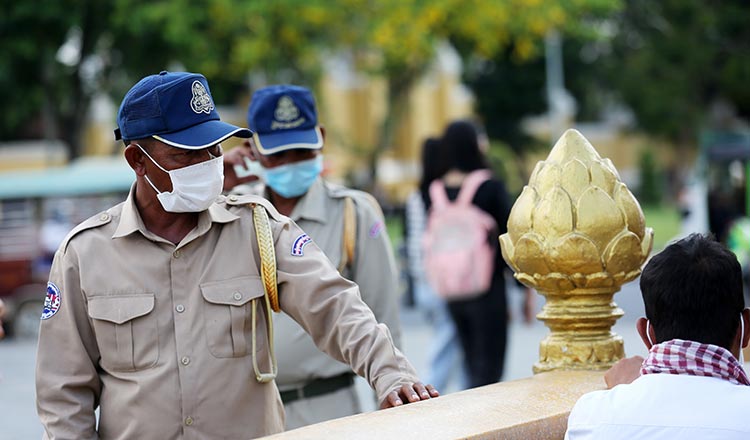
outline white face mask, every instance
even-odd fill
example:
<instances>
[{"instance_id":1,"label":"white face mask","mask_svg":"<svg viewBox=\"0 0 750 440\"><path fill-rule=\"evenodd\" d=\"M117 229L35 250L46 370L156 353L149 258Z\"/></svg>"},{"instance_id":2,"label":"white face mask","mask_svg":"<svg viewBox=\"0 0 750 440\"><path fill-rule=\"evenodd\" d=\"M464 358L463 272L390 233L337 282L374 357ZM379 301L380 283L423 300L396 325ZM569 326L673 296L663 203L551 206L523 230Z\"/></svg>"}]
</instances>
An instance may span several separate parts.
<instances>
[{"instance_id":1,"label":"white face mask","mask_svg":"<svg viewBox=\"0 0 750 440\"><path fill-rule=\"evenodd\" d=\"M147 176L145 176L147 181L157 193L157 197L165 211L178 213L185 212L201 212L209 208L221 193L223 186L223 160L222 156L214 157L209 153L210 160L169 171L160 166L142 147L138 145L145 155L160 169L169 175L173 190L169 192L160 192Z\"/></svg>"},{"instance_id":2,"label":"white face mask","mask_svg":"<svg viewBox=\"0 0 750 440\"><path fill-rule=\"evenodd\" d=\"M740 364L744 365L744 356L743 351L742 342L744 339L744 334L745 330L744 325L744 320L741 312L740 316L741 334L739 346L739 360Z\"/></svg>"},{"instance_id":3,"label":"white face mask","mask_svg":"<svg viewBox=\"0 0 750 440\"><path fill-rule=\"evenodd\" d=\"M648 340L651 345L655 345L651 338L650 333L650 320L647 320L646 329L646 335Z\"/></svg>"}]
</instances>

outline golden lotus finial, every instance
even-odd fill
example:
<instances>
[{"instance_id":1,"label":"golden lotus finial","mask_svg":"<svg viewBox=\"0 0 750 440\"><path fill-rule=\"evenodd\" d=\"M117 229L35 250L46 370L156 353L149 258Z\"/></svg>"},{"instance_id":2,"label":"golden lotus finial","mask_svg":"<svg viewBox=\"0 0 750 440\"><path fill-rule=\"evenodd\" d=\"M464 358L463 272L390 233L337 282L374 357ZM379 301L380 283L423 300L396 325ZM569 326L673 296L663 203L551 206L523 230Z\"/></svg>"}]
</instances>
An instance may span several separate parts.
<instances>
[{"instance_id":1,"label":"golden lotus finial","mask_svg":"<svg viewBox=\"0 0 750 440\"><path fill-rule=\"evenodd\" d=\"M540 363L534 366L536 372L560 368L589 369L606 368L624 356L622 339L609 330L623 312L610 301L621 285L639 276L641 266L651 251L653 231L645 226L645 220L639 204L623 182L609 159L602 159L585 137L575 129L569 129L558 140L546 160L537 164L527 185L513 206L508 221L508 232L500 237L503 256L515 272L515 277L525 285L535 288L547 297L547 302L539 317L552 331L540 347Z\"/></svg>"}]
</instances>

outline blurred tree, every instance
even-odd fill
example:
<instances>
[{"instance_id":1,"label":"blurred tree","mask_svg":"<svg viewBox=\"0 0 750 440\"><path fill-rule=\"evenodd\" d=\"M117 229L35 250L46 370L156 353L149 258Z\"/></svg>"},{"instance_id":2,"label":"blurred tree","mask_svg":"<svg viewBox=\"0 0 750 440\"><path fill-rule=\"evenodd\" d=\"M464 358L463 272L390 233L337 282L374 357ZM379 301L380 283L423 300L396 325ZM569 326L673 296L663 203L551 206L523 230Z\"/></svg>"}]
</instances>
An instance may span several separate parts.
<instances>
[{"instance_id":1,"label":"blurred tree","mask_svg":"<svg viewBox=\"0 0 750 440\"><path fill-rule=\"evenodd\" d=\"M526 150L538 143L522 130L521 122L524 117L542 114L548 110L546 91L546 71L545 60L540 56L541 50L528 59L519 59L514 55L513 48L509 47L489 59L476 59L469 63L464 73L464 80L476 97L476 110L485 124L488 135L509 145L517 155L523 155ZM604 72L603 66L589 60L582 54L591 50L590 46L597 45L603 37L568 34L563 43L563 62L565 73L565 88L575 97L577 105L577 120L594 120L600 117L600 113L606 104L605 90L607 86L601 77Z\"/></svg>"},{"instance_id":2,"label":"blurred tree","mask_svg":"<svg viewBox=\"0 0 750 440\"><path fill-rule=\"evenodd\" d=\"M521 57L512 43L489 58L478 57L470 51L462 50L468 57L464 74L464 80L474 94L476 101L476 110L485 125L489 136L508 145L516 155L505 158L514 161L514 169L519 175L514 177L527 181L525 156L528 151L549 144L534 139L523 131L521 124L523 118L544 113L548 110L546 91L546 66L542 37L533 40L533 49ZM555 29L563 34L562 54L565 77L565 89L575 97L577 105L577 117L584 119L597 119L604 103L602 90L607 89L601 78L604 67L595 62L602 45L609 43L604 24L620 6L620 2L591 2L587 4L581 3L575 14L577 19L567 21ZM462 41L458 38L456 45L462 49Z\"/></svg>"},{"instance_id":3,"label":"blurred tree","mask_svg":"<svg viewBox=\"0 0 750 440\"><path fill-rule=\"evenodd\" d=\"M234 0L172 0L156 2L141 0L111 0L61 1L36 0L27 2L12 2L5 6L0 25L4 54L0 59L0 84L15 107L0 119L0 139L37 138L61 138L69 146L71 159L80 155L82 130L92 97L97 93L109 91L118 102L135 79L166 69L182 69L202 72L211 79L212 91L219 103L233 102L239 91L246 91L249 72L262 73L272 80L314 84L319 72L318 48L329 46L326 39L330 32L322 32L330 21L341 15L340 10L329 8L325 2L306 2L299 0L281 0L273 2L245 2Z\"/></svg>"},{"instance_id":4,"label":"blurred tree","mask_svg":"<svg viewBox=\"0 0 750 440\"><path fill-rule=\"evenodd\" d=\"M119 43L116 48L122 55L125 69L133 76L140 77L170 66L203 73L210 81L214 98L221 103L234 102L239 92L247 92L250 74L268 83L289 82L314 86L320 74L320 51L334 45L336 23L342 23L342 9L331 2L294 0L285 0L249 2L234 0L173 0L158 2L146 0L116 0L116 21ZM127 45L127 41L137 41L144 43Z\"/></svg>"},{"instance_id":5,"label":"blurred tree","mask_svg":"<svg viewBox=\"0 0 750 440\"><path fill-rule=\"evenodd\" d=\"M609 79L623 101L633 109L639 126L650 133L665 137L683 148L695 147L699 131L710 123L709 116L712 105L721 101L729 103L743 116L750 116L750 90L747 86L750 69L750 3L742 0L720 0L708 2L700 0L664 0L657 2L646 0L626 0L624 9L612 23L616 26L612 46L612 54L605 60L609 69Z\"/></svg>"},{"instance_id":6,"label":"blurred tree","mask_svg":"<svg viewBox=\"0 0 750 440\"><path fill-rule=\"evenodd\" d=\"M619 0L559 0L551 1L529 0L383 0L376 2L351 0L361 5L353 10L354 18L347 22L362 24L350 44L359 56L360 68L385 77L388 83L387 112L379 133L380 138L370 157L370 166L372 176L379 155L392 144L398 123L405 112L409 111L408 92L424 72L430 67L439 42L447 40L454 44L465 59L474 57L488 59L499 53L510 54L514 59L523 60L531 58L538 53L539 43L549 29L563 29L591 10L610 10L619 4ZM533 79L518 78L519 81L533 81Z\"/></svg>"},{"instance_id":7,"label":"blurred tree","mask_svg":"<svg viewBox=\"0 0 750 440\"><path fill-rule=\"evenodd\" d=\"M594 5L613 3L609 0L377 0L278 0L273 2L229 0L109 0L63 1L38 0L10 3L2 22L3 42L12 49L2 62L8 67L0 72L0 84L7 90L27 94L23 109L11 118L3 118L2 138L16 137L29 128L22 123L45 111L54 115L46 136L60 136L71 145L73 158L79 154L81 125L94 92L110 90L118 101L134 79L167 68L200 71L210 78L216 101L230 102L239 91L248 89L249 75L262 74L268 82L287 81L314 85L320 72L321 57L330 51L350 50L358 68L387 78L388 107L377 146L371 155L372 171L379 153L391 146L400 116L408 110L408 92L432 62L437 42L445 40L459 41L462 52L490 57L499 51L510 51L521 60L533 55L544 32L575 21L581 11Z\"/></svg>"},{"instance_id":8,"label":"blurred tree","mask_svg":"<svg viewBox=\"0 0 750 440\"><path fill-rule=\"evenodd\" d=\"M76 1L66 0L54 1L36 0L20 2L8 2L4 5L0 26L0 38L3 42L3 55L0 59L0 86L12 108L7 109L0 120L0 139L6 140L10 139L39 137L63 139L71 148L72 158L80 153L80 139L82 123L87 114L91 97L96 90L96 84L101 59L95 55L107 26L106 18L109 4L106 0L98 1Z\"/></svg>"},{"instance_id":9,"label":"blurred tree","mask_svg":"<svg viewBox=\"0 0 750 440\"><path fill-rule=\"evenodd\" d=\"M638 191L638 199L644 206L657 206L661 203L662 197L662 186L660 181L659 172L656 162L653 148L647 147L641 150L639 160L639 171L640 179Z\"/></svg>"}]
</instances>

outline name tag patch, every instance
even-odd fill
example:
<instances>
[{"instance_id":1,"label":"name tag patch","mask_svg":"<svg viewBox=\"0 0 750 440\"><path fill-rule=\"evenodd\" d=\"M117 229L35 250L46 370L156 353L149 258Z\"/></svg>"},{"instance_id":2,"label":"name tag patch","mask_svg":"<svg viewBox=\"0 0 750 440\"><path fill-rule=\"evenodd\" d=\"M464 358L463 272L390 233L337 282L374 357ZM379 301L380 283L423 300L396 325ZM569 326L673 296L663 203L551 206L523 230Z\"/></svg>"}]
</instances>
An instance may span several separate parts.
<instances>
[{"instance_id":1,"label":"name tag patch","mask_svg":"<svg viewBox=\"0 0 750 440\"><path fill-rule=\"evenodd\" d=\"M306 234L302 234L296 238L292 246L291 255L296 256L303 256L303 251L305 246L310 242L311 242L311 238Z\"/></svg>"},{"instance_id":2,"label":"name tag patch","mask_svg":"<svg viewBox=\"0 0 750 440\"><path fill-rule=\"evenodd\" d=\"M48 282L47 287L47 291L42 312L41 319L44 320L48 319L55 315L58 312L61 305L61 292L59 288L52 282Z\"/></svg>"}]
</instances>

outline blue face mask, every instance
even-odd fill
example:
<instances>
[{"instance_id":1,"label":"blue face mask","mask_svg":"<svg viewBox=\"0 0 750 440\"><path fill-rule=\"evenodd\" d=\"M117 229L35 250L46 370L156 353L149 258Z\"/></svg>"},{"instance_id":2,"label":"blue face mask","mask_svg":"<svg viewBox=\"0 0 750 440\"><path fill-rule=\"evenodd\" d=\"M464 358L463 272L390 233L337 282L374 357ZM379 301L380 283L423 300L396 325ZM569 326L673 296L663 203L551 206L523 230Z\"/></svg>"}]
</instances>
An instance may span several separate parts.
<instances>
[{"instance_id":1,"label":"blue face mask","mask_svg":"<svg viewBox=\"0 0 750 440\"><path fill-rule=\"evenodd\" d=\"M322 154L318 154L315 158L272 168L265 168L263 177L267 185L275 192L285 198L291 198L298 197L306 193L315 180L322 173L323 163L323 159Z\"/></svg>"}]
</instances>

